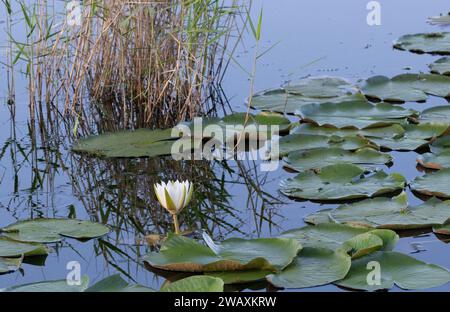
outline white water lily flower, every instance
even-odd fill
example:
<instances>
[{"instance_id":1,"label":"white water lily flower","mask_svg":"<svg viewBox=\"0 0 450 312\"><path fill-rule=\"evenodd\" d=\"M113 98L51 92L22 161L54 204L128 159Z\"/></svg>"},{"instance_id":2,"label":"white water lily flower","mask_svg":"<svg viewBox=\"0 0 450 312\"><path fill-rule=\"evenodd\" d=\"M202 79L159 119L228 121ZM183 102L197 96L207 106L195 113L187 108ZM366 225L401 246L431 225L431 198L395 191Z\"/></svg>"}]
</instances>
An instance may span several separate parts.
<instances>
[{"instance_id":1,"label":"white water lily flower","mask_svg":"<svg viewBox=\"0 0 450 312\"><path fill-rule=\"evenodd\" d=\"M173 181L157 183L154 186L155 193L160 204L172 214L175 215L179 213L190 201L192 196L193 190L193 185L188 181L181 182L177 180L178 181Z\"/></svg>"}]
</instances>

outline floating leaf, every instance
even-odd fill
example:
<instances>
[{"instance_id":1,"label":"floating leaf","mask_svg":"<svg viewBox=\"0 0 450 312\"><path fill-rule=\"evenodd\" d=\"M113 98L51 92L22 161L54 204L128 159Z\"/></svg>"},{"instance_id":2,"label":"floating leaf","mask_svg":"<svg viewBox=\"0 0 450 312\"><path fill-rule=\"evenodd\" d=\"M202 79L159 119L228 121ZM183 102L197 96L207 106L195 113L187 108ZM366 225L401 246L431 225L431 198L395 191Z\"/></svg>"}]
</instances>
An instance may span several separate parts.
<instances>
[{"instance_id":1,"label":"floating leaf","mask_svg":"<svg viewBox=\"0 0 450 312\"><path fill-rule=\"evenodd\" d=\"M446 136L441 137L436 140L430 145L430 149L432 153L437 154L439 154L449 149L450 147L450 135L446 135Z\"/></svg>"},{"instance_id":2,"label":"floating leaf","mask_svg":"<svg viewBox=\"0 0 450 312\"><path fill-rule=\"evenodd\" d=\"M398 196L391 199L387 198L380 198L370 199L355 203L342 205L334 210L325 210L330 220L333 222L357 226L372 227L387 229L399 230L429 228L433 226L446 223L450 218L450 200L444 201L434 198L430 199L426 202L416 207L409 207L406 193L403 193ZM310 215L309 220L315 220Z\"/></svg>"},{"instance_id":3,"label":"floating leaf","mask_svg":"<svg viewBox=\"0 0 450 312\"><path fill-rule=\"evenodd\" d=\"M224 283L222 279L210 276L204 276L198 275L200 276L193 276L185 278L169 284L165 286L161 289L161 292L184 292L188 293L193 292L223 292Z\"/></svg>"},{"instance_id":4,"label":"floating leaf","mask_svg":"<svg viewBox=\"0 0 450 312\"><path fill-rule=\"evenodd\" d=\"M281 237L295 239L306 248L325 248L333 250L341 249L354 256L362 254L367 254L375 249L390 250L394 247L399 238L395 232L388 230L377 230L365 228L354 227L346 225L331 223L325 223L314 226L306 226L301 228L288 231L282 234ZM366 240L364 235L362 235L367 233L378 236L380 239L376 239L376 244L374 244L372 239Z\"/></svg>"},{"instance_id":5,"label":"floating leaf","mask_svg":"<svg viewBox=\"0 0 450 312\"><path fill-rule=\"evenodd\" d=\"M299 173L296 177L281 181L280 186L281 192L288 196L303 199L327 201L332 200L338 200L362 198L366 198L402 190L406 183L404 177L399 174L395 173L389 175L382 171L379 171L369 176L363 176L364 169L354 165L348 164L337 164L324 167L318 173L312 172Z\"/></svg>"},{"instance_id":6,"label":"floating leaf","mask_svg":"<svg viewBox=\"0 0 450 312\"><path fill-rule=\"evenodd\" d=\"M450 272L439 266L425 263L407 255L397 252L383 251L374 253L353 261L349 272L343 280L336 282L337 285L353 289L372 291L382 289L389 289L396 285L401 288L406 289L425 289L444 285L450 281ZM380 269L380 278L377 284L375 271L377 268ZM371 273L374 273L374 279L372 279Z\"/></svg>"},{"instance_id":7,"label":"floating leaf","mask_svg":"<svg viewBox=\"0 0 450 312\"><path fill-rule=\"evenodd\" d=\"M365 148L357 150L353 152L337 148L322 148L306 151L297 151L291 152L288 156L284 158L285 166L291 169L299 171L316 170L329 165L338 164L347 164L368 165L386 164L392 162L393 158L388 154L382 153L370 148Z\"/></svg>"},{"instance_id":8,"label":"floating leaf","mask_svg":"<svg viewBox=\"0 0 450 312\"><path fill-rule=\"evenodd\" d=\"M266 238L247 240L234 238L223 241L220 245L219 253L217 254L208 247L194 240L175 235L171 235L161 248L160 252L152 252L144 257L144 261L148 262L151 266L162 269L175 271L198 272L225 271L258 269L265 270L280 270L289 265L302 247L294 240L275 238Z\"/></svg>"},{"instance_id":9,"label":"floating leaf","mask_svg":"<svg viewBox=\"0 0 450 312\"><path fill-rule=\"evenodd\" d=\"M264 280L267 275L268 275L274 272L270 270L247 270L243 271L236 271L214 272L208 272L204 274L215 277L222 279L225 284L237 284L244 283L253 282L261 280Z\"/></svg>"},{"instance_id":10,"label":"floating leaf","mask_svg":"<svg viewBox=\"0 0 450 312\"><path fill-rule=\"evenodd\" d=\"M48 254L48 250L46 246L38 243L28 243L20 242L4 237L0 237L0 257L19 257L23 255L26 256L42 256Z\"/></svg>"},{"instance_id":11,"label":"floating leaf","mask_svg":"<svg viewBox=\"0 0 450 312\"><path fill-rule=\"evenodd\" d=\"M316 135L333 136L346 137L350 137L361 136L369 138L395 138L402 137L405 132L404 128L398 124L394 124L389 126L375 128L361 129L337 129L333 127L328 127L318 126L313 124L307 123L303 123L296 127L291 130L291 134Z\"/></svg>"},{"instance_id":12,"label":"floating leaf","mask_svg":"<svg viewBox=\"0 0 450 312\"><path fill-rule=\"evenodd\" d=\"M450 24L450 13L446 14L442 14L438 16L432 16L428 18L430 24L434 24L436 25L440 24L444 25L446 24Z\"/></svg>"},{"instance_id":13,"label":"floating leaf","mask_svg":"<svg viewBox=\"0 0 450 312\"><path fill-rule=\"evenodd\" d=\"M433 227L433 232L438 234L445 235L450 235L450 223L448 224L442 225L438 225Z\"/></svg>"},{"instance_id":14,"label":"floating leaf","mask_svg":"<svg viewBox=\"0 0 450 312\"><path fill-rule=\"evenodd\" d=\"M18 258L6 258L0 257L0 274L2 274L12 272L17 270L20 268L22 261L22 257Z\"/></svg>"},{"instance_id":15,"label":"floating leaf","mask_svg":"<svg viewBox=\"0 0 450 312\"><path fill-rule=\"evenodd\" d=\"M77 144L71 149L75 152L86 153L96 156L116 158L151 157L169 155L173 152L178 155L184 155L190 152L192 149L197 148L201 145L201 140L188 137L179 138L171 138L171 129L163 130L138 129L134 131L121 131L92 136L79 140ZM173 142L177 142L175 146Z\"/></svg>"},{"instance_id":16,"label":"floating leaf","mask_svg":"<svg viewBox=\"0 0 450 312\"><path fill-rule=\"evenodd\" d=\"M367 139L359 137L347 137L331 136L331 137L320 135L291 134L280 138L279 143L279 155L284 156L294 151L299 151L310 150L320 148L339 148L345 150L355 150L366 147L371 147L376 148L376 146Z\"/></svg>"},{"instance_id":17,"label":"floating leaf","mask_svg":"<svg viewBox=\"0 0 450 312\"><path fill-rule=\"evenodd\" d=\"M399 38L394 44L394 48L402 50L410 51L416 53L422 53L439 54L443 55L450 54L450 33L446 32L439 33L427 33L411 34L405 35Z\"/></svg>"},{"instance_id":18,"label":"floating leaf","mask_svg":"<svg viewBox=\"0 0 450 312\"><path fill-rule=\"evenodd\" d=\"M18 222L2 229L4 235L15 240L25 242L39 242L44 243L57 242L61 241L63 236L79 239L87 239L99 237L105 235L110 231L109 227L102 224L93 222L73 219L50 219L43 218L39 219L32 219Z\"/></svg>"},{"instance_id":19,"label":"floating leaf","mask_svg":"<svg viewBox=\"0 0 450 312\"><path fill-rule=\"evenodd\" d=\"M283 88L265 91L255 94L252 98L251 106L256 109L293 114L303 105L314 103L331 102L336 103L353 100L364 100L364 96L358 93L356 88L352 86L342 78L332 77L313 77L304 79L297 85L290 86Z\"/></svg>"},{"instance_id":20,"label":"floating leaf","mask_svg":"<svg viewBox=\"0 0 450 312\"><path fill-rule=\"evenodd\" d=\"M435 63L430 64L430 69L432 73L444 75L450 75L450 58L448 57L443 57L434 62Z\"/></svg>"},{"instance_id":21,"label":"floating leaf","mask_svg":"<svg viewBox=\"0 0 450 312\"><path fill-rule=\"evenodd\" d=\"M431 196L435 196L445 198L450 198L450 168L446 168L436 172L424 175L425 176L417 177L410 185L412 190L425 195Z\"/></svg>"},{"instance_id":22,"label":"floating leaf","mask_svg":"<svg viewBox=\"0 0 450 312\"><path fill-rule=\"evenodd\" d=\"M431 123L439 123L444 124L448 126L450 126L450 105L446 105L442 106L438 106L432 107L423 111L420 115L419 121L422 123L422 122Z\"/></svg>"},{"instance_id":23,"label":"floating leaf","mask_svg":"<svg viewBox=\"0 0 450 312\"><path fill-rule=\"evenodd\" d=\"M81 285L69 285L66 279L53 281L47 281L27 284L15 286L2 290L8 292L83 292L88 287L89 279L86 275L81 278Z\"/></svg>"},{"instance_id":24,"label":"floating leaf","mask_svg":"<svg viewBox=\"0 0 450 312\"><path fill-rule=\"evenodd\" d=\"M408 117L412 117L417 115L416 111L393 105L386 103L380 103L376 105L361 101L354 101L350 102L345 102L337 104L330 103L316 104L312 104L306 105L300 108L300 113L305 121L313 123L320 126L333 126L337 128L354 128L359 129L380 127L395 124L405 124Z\"/></svg>"},{"instance_id":25,"label":"floating leaf","mask_svg":"<svg viewBox=\"0 0 450 312\"><path fill-rule=\"evenodd\" d=\"M443 97L450 97L450 77L440 75L428 74L401 74L390 79L384 76L377 76L369 78L362 87L362 91L367 97L390 102L419 102L426 101L428 95L433 95Z\"/></svg>"},{"instance_id":26,"label":"floating leaf","mask_svg":"<svg viewBox=\"0 0 450 312\"><path fill-rule=\"evenodd\" d=\"M405 128L405 132L403 136L398 138L371 138L371 141L383 148L391 150L404 151L413 151L428 145L431 139L438 137L444 134L448 130L448 125L440 123L424 123L416 125L411 124L402 126Z\"/></svg>"},{"instance_id":27,"label":"floating leaf","mask_svg":"<svg viewBox=\"0 0 450 312\"><path fill-rule=\"evenodd\" d=\"M302 288L313 287L328 284L344 278L348 272L351 266L351 258L342 250L332 250L324 248L304 248L291 265L281 272L267 276L268 281L277 287L290 288Z\"/></svg>"},{"instance_id":28,"label":"floating leaf","mask_svg":"<svg viewBox=\"0 0 450 312\"><path fill-rule=\"evenodd\" d=\"M154 290L150 288L140 285L131 285L122 278L119 273L105 278L101 280L92 286L83 291L88 292L154 292Z\"/></svg>"},{"instance_id":29,"label":"floating leaf","mask_svg":"<svg viewBox=\"0 0 450 312\"><path fill-rule=\"evenodd\" d=\"M417 161L422 167L432 169L437 169L435 170L446 168L450 168L450 150L445 150L438 154L428 153L421 155L419 155Z\"/></svg>"}]
</instances>

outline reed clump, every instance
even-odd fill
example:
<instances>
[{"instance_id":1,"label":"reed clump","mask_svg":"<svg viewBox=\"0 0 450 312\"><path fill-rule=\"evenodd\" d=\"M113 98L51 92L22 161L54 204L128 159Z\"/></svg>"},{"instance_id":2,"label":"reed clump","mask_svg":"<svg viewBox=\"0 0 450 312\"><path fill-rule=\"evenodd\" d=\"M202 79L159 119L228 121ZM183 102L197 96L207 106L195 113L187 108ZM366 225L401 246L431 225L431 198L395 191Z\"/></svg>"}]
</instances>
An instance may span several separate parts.
<instances>
[{"instance_id":1,"label":"reed clump","mask_svg":"<svg viewBox=\"0 0 450 312\"><path fill-rule=\"evenodd\" d=\"M22 7L29 33L25 48L19 48L29 59L28 72L30 79L30 103L32 119L37 115L45 115L38 106L43 106L47 114L75 118L77 127L96 126L96 131L146 127L151 128L170 127L182 120L209 113L218 95L218 88L227 65L226 54L234 48L228 46L240 35L236 19L247 4L239 0L167 0L153 1L137 0L133 1L111 0L72 2L72 6L56 9L49 2L40 0L31 6ZM62 9L64 14L54 14Z\"/></svg>"}]
</instances>

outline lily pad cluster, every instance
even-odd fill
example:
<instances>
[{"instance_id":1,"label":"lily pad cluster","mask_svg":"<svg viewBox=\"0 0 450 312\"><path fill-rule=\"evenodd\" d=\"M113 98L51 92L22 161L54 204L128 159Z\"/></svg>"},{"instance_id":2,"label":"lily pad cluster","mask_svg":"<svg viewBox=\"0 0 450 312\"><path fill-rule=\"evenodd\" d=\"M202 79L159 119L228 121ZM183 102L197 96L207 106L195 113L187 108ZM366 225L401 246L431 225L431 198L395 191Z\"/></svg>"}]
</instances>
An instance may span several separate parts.
<instances>
[{"instance_id":1,"label":"lily pad cluster","mask_svg":"<svg viewBox=\"0 0 450 312\"><path fill-rule=\"evenodd\" d=\"M405 289L416 289L434 287L450 282L450 272L441 267L425 263L403 254L392 252L399 238L392 230L355 227L339 224L328 223L291 230L276 238L246 240L240 239L228 239L219 244L211 242L205 243L179 236L170 236L158 252L150 252L143 260L156 269L193 273L200 277L212 277L220 280L227 284L245 283L264 280L279 288L308 288L333 283L354 289L373 290L361 281L360 263L368 263L379 257L389 270L383 271L380 279L394 278L393 283L385 282L376 289L391 288L394 283ZM432 273L420 282L413 282L410 276L417 276L428 271ZM398 267L399 261L403 261L402 270L393 277L390 272Z\"/></svg>"},{"instance_id":2,"label":"lily pad cluster","mask_svg":"<svg viewBox=\"0 0 450 312\"><path fill-rule=\"evenodd\" d=\"M41 256L46 256L49 252L49 248L44 244L60 242L65 237L73 238L81 240L85 240L100 237L107 234L110 230L108 227L102 224L89 221L70 219L52 219L43 218L39 219L33 219L22 221L12 224L0 229L0 273L7 273L17 270L20 266L24 257Z\"/></svg>"}]
</instances>

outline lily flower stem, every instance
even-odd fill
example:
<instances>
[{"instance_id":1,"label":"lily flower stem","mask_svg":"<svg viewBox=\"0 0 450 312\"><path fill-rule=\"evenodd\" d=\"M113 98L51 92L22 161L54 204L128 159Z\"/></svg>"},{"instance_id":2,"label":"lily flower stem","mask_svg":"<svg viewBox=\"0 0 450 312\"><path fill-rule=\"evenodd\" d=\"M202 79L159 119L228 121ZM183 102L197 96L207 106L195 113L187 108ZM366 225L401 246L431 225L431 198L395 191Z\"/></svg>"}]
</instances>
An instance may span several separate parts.
<instances>
[{"instance_id":1,"label":"lily flower stem","mask_svg":"<svg viewBox=\"0 0 450 312\"><path fill-rule=\"evenodd\" d=\"M178 215L176 214L171 215L173 216L174 225L175 229L175 234L179 235L180 234L180 230L179 226Z\"/></svg>"}]
</instances>

